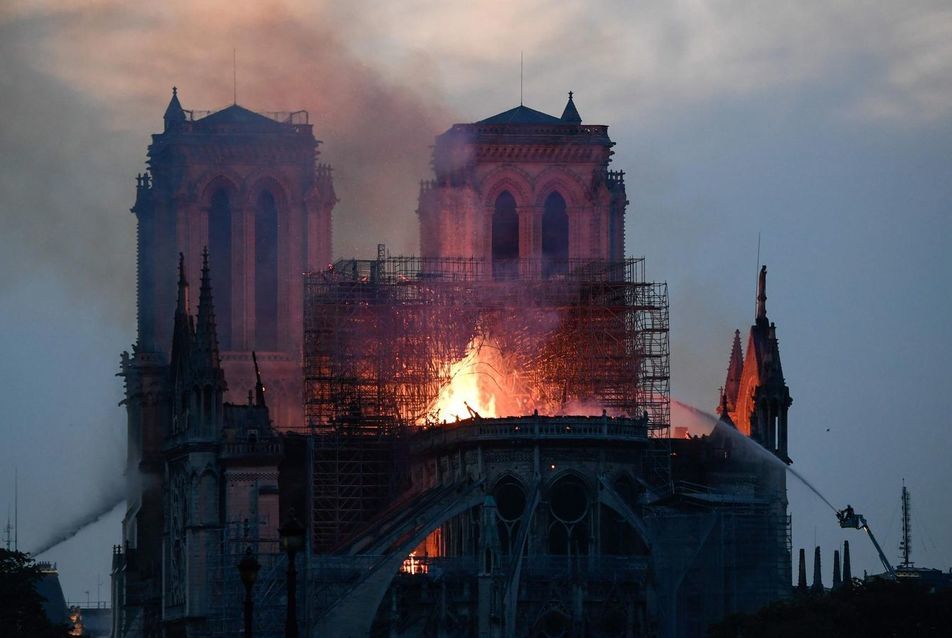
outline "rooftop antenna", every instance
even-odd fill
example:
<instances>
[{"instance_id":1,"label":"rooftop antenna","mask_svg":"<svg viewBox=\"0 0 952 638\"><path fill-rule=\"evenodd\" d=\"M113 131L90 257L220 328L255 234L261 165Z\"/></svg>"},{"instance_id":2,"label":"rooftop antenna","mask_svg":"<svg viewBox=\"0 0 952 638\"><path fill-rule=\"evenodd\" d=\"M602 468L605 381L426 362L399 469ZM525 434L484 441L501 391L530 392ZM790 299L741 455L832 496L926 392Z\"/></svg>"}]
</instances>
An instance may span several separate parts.
<instances>
[{"instance_id":1,"label":"rooftop antenna","mask_svg":"<svg viewBox=\"0 0 952 638\"><path fill-rule=\"evenodd\" d=\"M520 53L520 106L523 106L523 96L524 74L524 53L522 50Z\"/></svg>"},{"instance_id":2,"label":"rooftop antenna","mask_svg":"<svg viewBox=\"0 0 952 638\"><path fill-rule=\"evenodd\" d=\"M902 515L902 535L899 545L902 561L900 567L910 567L914 564L910 561L911 549L911 505L909 492L903 480L901 497Z\"/></svg>"},{"instance_id":3,"label":"rooftop antenna","mask_svg":"<svg viewBox=\"0 0 952 638\"><path fill-rule=\"evenodd\" d=\"M14 551L18 551L18 468L15 466L15 480L14 519Z\"/></svg>"},{"instance_id":4,"label":"rooftop antenna","mask_svg":"<svg viewBox=\"0 0 952 638\"><path fill-rule=\"evenodd\" d=\"M233 47L233 104L237 106L237 49Z\"/></svg>"}]
</instances>

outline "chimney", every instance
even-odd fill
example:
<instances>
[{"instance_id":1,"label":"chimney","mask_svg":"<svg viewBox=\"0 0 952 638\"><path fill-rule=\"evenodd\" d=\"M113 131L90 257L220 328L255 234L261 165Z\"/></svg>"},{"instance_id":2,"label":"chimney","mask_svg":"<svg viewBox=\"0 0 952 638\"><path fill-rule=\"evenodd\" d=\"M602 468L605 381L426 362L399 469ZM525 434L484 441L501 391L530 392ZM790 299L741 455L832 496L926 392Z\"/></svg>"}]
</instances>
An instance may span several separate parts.
<instances>
[{"instance_id":1,"label":"chimney","mask_svg":"<svg viewBox=\"0 0 952 638\"><path fill-rule=\"evenodd\" d=\"M842 576L843 580L843 586L848 587L852 586L851 566L849 544L848 540L844 542L843 567L843 572Z\"/></svg>"},{"instance_id":2,"label":"chimney","mask_svg":"<svg viewBox=\"0 0 952 638\"><path fill-rule=\"evenodd\" d=\"M842 584L840 569L840 554L839 550L834 550L833 577L832 586L833 590L838 589L842 586Z\"/></svg>"},{"instance_id":3,"label":"chimney","mask_svg":"<svg viewBox=\"0 0 952 638\"><path fill-rule=\"evenodd\" d=\"M818 545L815 550L813 581L811 591L822 593L824 589L822 581L821 562L821 551Z\"/></svg>"},{"instance_id":4,"label":"chimney","mask_svg":"<svg viewBox=\"0 0 952 638\"><path fill-rule=\"evenodd\" d=\"M806 568L805 561L805 549L801 548L799 551L799 559L798 580L797 589L801 592L806 592L807 588Z\"/></svg>"}]
</instances>

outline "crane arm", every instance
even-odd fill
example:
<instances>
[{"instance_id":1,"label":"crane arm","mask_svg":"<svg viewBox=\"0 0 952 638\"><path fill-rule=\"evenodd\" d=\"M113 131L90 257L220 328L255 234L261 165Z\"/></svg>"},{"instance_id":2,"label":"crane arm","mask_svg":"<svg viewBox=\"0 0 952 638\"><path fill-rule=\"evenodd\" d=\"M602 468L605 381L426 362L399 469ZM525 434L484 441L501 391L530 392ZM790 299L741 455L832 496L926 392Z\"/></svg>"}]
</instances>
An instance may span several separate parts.
<instances>
[{"instance_id":1,"label":"crane arm","mask_svg":"<svg viewBox=\"0 0 952 638\"><path fill-rule=\"evenodd\" d=\"M885 555L875 537L875 536L864 519L863 520L864 524L862 528L867 532L879 555L879 557L887 572L894 577L896 576L895 572Z\"/></svg>"},{"instance_id":2,"label":"crane arm","mask_svg":"<svg viewBox=\"0 0 952 638\"><path fill-rule=\"evenodd\" d=\"M896 577L895 571L886 557L868 524L864 516L855 513L850 505L847 508L837 512L837 518L839 523L842 528L851 528L864 530L868 535L878 553L879 558L888 574L894 578Z\"/></svg>"}]
</instances>

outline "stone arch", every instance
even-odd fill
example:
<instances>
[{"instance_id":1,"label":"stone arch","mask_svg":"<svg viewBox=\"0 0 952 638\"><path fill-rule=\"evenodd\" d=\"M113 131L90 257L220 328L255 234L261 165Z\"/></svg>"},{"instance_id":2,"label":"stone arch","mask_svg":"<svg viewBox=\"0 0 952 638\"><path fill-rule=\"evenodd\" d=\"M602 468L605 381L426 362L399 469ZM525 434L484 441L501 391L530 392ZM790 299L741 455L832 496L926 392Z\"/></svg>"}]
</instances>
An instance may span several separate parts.
<instances>
[{"instance_id":1,"label":"stone arch","mask_svg":"<svg viewBox=\"0 0 952 638\"><path fill-rule=\"evenodd\" d=\"M502 166L489 173L480 181L479 191L484 194L482 202L484 207L492 209L500 193L507 190L512 194L516 201L517 208L523 208L531 205L533 188L530 176L523 170L513 166Z\"/></svg>"},{"instance_id":2,"label":"stone arch","mask_svg":"<svg viewBox=\"0 0 952 638\"><path fill-rule=\"evenodd\" d=\"M505 472L498 476L491 486L489 493L493 495L500 517L509 520L514 520L521 516L524 512L528 497L528 487L522 479L512 472ZM521 506L516 502L512 502L507 499L509 495L505 493L509 485L519 489L523 500ZM497 492L501 492L503 503L500 502L500 498L496 496ZM516 496L513 492L512 496Z\"/></svg>"},{"instance_id":3,"label":"stone arch","mask_svg":"<svg viewBox=\"0 0 952 638\"><path fill-rule=\"evenodd\" d=\"M512 554L519 528L527 523L525 516L529 501L529 493L524 481L512 473L506 472L497 478L489 491L496 503L497 530L502 550L505 554Z\"/></svg>"},{"instance_id":4,"label":"stone arch","mask_svg":"<svg viewBox=\"0 0 952 638\"><path fill-rule=\"evenodd\" d=\"M520 252L520 222L518 212L518 205L514 196L507 190L503 190L497 197L491 210L491 252L493 277L499 279L511 279L518 275Z\"/></svg>"},{"instance_id":5,"label":"stone arch","mask_svg":"<svg viewBox=\"0 0 952 638\"><path fill-rule=\"evenodd\" d=\"M593 509L596 499L591 485L577 472L568 470L559 473L551 478L546 487L545 492L549 513L548 538L549 554L587 554L589 550L589 534Z\"/></svg>"},{"instance_id":6,"label":"stone arch","mask_svg":"<svg viewBox=\"0 0 952 638\"><path fill-rule=\"evenodd\" d=\"M545 609L540 613L535 622L532 629L532 634L533 638L561 638L564 636L569 636L573 634L573 624L571 616L568 612L559 606L553 606Z\"/></svg>"},{"instance_id":7,"label":"stone arch","mask_svg":"<svg viewBox=\"0 0 952 638\"><path fill-rule=\"evenodd\" d=\"M535 186L533 190L535 197L533 205L537 207L543 207L546 199L552 192L557 191L565 198L567 206L572 208L584 205L586 198L584 185L578 176L561 167L549 167L541 172L534 180Z\"/></svg>"},{"instance_id":8,"label":"stone arch","mask_svg":"<svg viewBox=\"0 0 952 638\"><path fill-rule=\"evenodd\" d=\"M418 518L425 520L425 524L418 527L413 534L402 536L391 551L382 559L375 561L373 568L367 572L337 604L333 605L325 616L314 620L313 633L331 638L349 636L370 635L371 626L384 595L409 552L418 545L433 531L455 516L481 506L484 500L483 483L476 483L469 486L460 493L455 494L451 505L438 501L430 504L419 512Z\"/></svg>"},{"instance_id":9,"label":"stone arch","mask_svg":"<svg viewBox=\"0 0 952 638\"><path fill-rule=\"evenodd\" d=\"M287 181L280 176L269 171L259 170L248 176L243 182L242 195L243 202L245 206L253 207L261 191L268 190L274 195L281 210L285 211L289 208L291 201L291 188Z\"/></svg>"},{"instance_id":10,"label":"stone arch","mask_svg":"<svg viewBox=\"0 0 952 638\"><path fill-rule=\"evenodd\" d=\"M221 168L203 173L195 182L195 192L198 193L199 201L203 207L207 207L210 195L215 189L221 186L224 186L234 193L236 203L242 199L244 179L239 173L226 167Z\"/></svg>"}]
</instances>

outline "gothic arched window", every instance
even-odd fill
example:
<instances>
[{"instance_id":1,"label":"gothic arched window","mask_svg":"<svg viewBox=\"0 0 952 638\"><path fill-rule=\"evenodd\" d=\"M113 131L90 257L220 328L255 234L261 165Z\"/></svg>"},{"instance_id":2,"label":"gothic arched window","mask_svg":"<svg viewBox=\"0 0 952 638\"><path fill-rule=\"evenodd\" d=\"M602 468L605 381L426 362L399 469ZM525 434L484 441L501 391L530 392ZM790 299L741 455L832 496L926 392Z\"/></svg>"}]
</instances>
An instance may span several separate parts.
<instances>
[{"instance_id":1,"label":"gothic arched window","mask_svg":"<svg viewBox=\"0 0 952 638\"><path fill-rule=\"evenodd\" d=\"M212 194L208 223L208 235L210 268L212 276L219 343L223 350L231 349L231 296L232 282L231 278L232 224L232 206L228 191L224 188L220 188Z\"/></svg>"},{"instance_id":2,"label":"gothic arched window","mask_svg":"<svg viewBox=\"0 0 952 638\"><path fill-rule=\"evenodd\" d=\"M558 192L552 192L545 200L542 221L542 254L543 260L542 267L543 277L547 278L553 275L567 272L568 268L569 246L569 224L565 200Z\"/></svg>"},{"instance_id":3,"label":"gothic arched window","mask_svg":"<svg viewBox=\"0 0 952 638\"><path fill-rule=\"evenodd\" d=\"M492 266L494 278L501 279L515 278L518 273L519 245L519 221L516 209L516 201L508 191L504 191L497 197L492 218Z\"/></svg>"},{"instance_id":4,"label":"gothic arched window","mask_svg":"<svg viewBox=\"0 0 952 638\"><path fill-rule=\"evenodd\" d=\"M263 191L258 197L255 214L255 348L262 350L277 350L278 264L277 259L278 215L274 196L268 191Z\"/></svg>"}]
</instances>

